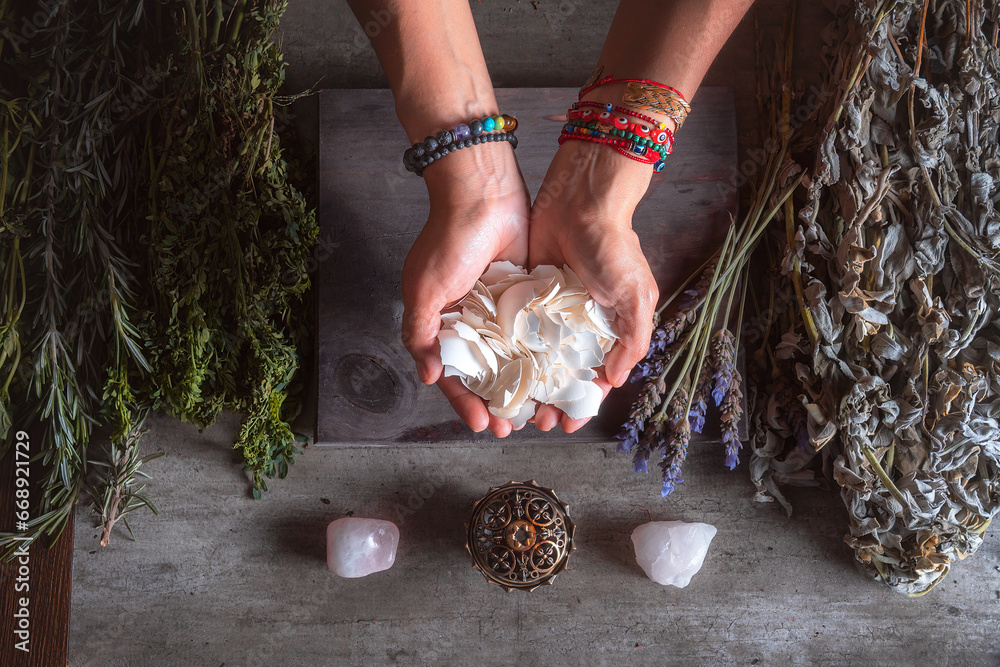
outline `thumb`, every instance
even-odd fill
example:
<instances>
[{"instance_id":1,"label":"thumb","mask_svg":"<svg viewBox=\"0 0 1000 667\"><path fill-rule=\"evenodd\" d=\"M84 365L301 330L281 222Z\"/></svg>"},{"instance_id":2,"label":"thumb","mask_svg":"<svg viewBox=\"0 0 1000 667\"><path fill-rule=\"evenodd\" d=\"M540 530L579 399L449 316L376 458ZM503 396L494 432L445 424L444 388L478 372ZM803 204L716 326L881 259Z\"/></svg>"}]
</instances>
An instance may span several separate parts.
<instances>
[{"instance_id":1,"label":"thumb","mask_svg":"<svg viewBox=\"0 0 1000 667\"><path fill-rule=\"evenodd\" d=\"M606 376L613 386L618 387L625 383L631 370L647 353L653 328L653 313L657 297L655 286L652 291L642 290L628 303L621 306L615 321L615 326L619 336L619 340L609 353L605 363Z\"/></svg>"},{"instance_id":2,"label":"thumb","mask_svg":"<svg viewBox=\"0 0 1000 667\"><path fill-rule=\"evenodd\" d=\"M415 361L418 374L424 384L434 384L439 378L443 369L436 337L440 329L440 312L446 304L435 299L415 295L412 300L404 299L405 307L403 318L401 339L404 345ZM420 294L419 287L416 294Z\"/></svg>"}]
</instances>

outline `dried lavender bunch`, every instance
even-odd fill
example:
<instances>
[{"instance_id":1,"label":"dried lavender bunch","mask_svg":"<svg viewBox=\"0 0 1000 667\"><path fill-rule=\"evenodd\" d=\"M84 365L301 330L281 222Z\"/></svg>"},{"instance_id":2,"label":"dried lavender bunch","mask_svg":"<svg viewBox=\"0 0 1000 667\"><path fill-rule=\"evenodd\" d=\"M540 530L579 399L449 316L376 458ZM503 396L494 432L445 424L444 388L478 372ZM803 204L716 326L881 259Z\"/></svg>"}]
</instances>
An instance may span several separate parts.
<instances>
[{"instance_id":1,"label":"dried lavender bunch","mask_svg":"<svg viewBox=\"0 0 1000 667\"><path fill-rule=\"evenodd\" d=\"M661 464L664 482L661 493L665 497L682 481L681 470L692 434L703 431L710 396L719 393L715 403L720 408L728 397L723 423L730 462L738 460L738 425L743 410L732 408L731 402L742 400L739 375L735 373L735 351L742 322L744 296L734 309L735 287L741 282L745 285L749 257L778 206L784 202L801 180L801 175L792 175L769 209L763 200L753 207L741 225L731 227L723 247L698 271L695 286L686 292L683 286L659 307L658 316L679 297L684 296L675 315L656 328L646 357L633 376L633 381L646 380L645 385L618 437L621 441L619 452L633 451L634 470L645 472L652 450L663 450ZM764 178L774 186L784 150L769 158ZM739 312L735 336L727 326L735 309ZM714 335L716 323L722 321L724 334ZM650 417L650 408L658 400L658 410ZM676 367L673 381L666 381Z\"/></svg>"}]
</instances>

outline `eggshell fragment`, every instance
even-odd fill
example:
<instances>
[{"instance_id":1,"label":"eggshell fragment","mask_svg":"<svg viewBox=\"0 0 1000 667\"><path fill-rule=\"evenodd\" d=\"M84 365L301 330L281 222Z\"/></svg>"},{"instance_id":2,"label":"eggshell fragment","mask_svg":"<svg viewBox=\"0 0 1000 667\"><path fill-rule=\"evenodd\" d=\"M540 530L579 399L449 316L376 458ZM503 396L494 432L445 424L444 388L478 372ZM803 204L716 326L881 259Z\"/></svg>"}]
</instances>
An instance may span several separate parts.
<instances>
[{"instance_id":1,"label":"eggshell fragment","mask_svg":"<svg viewBox=\"0 0 1000 667\"><path fill-rule=\"evenodd\" d=\"M493 262L455 310L442 314L439 338L445 375L458 377L469 390L485 399L492 414L512 421L515 428L521 427L533 416L538 403L554 404L573 419L596 416L604 393L593 381L597 376L595 369L603 364L605 356L618 338L614 328L615 311L596 302L588 293L575 273L570 268L542 264L529 273L509 262Z\"/></svg>"}]
</instances>

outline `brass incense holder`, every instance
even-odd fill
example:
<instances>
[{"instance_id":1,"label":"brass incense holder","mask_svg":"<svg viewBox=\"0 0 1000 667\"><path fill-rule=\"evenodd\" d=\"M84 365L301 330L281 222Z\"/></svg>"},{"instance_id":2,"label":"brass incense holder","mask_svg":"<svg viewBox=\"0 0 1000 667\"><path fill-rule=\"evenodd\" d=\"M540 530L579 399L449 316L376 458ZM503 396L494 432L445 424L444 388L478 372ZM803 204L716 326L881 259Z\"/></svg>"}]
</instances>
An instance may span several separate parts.
<instances>
[{"instance_id":1,"label":"brass incense holder","mask_svg":"<svg viewBox=\"0 0 1000 667\"><path fill-rule=\"evenodd\" d=\"M556 576L566 568L569 554L574 548L575 525L569 516L567 505L559 500L553 490L542 488L532 479L527 482L512 482L496 487L491 487L486 495L474 504L470 521L467 525L467 548L471 555L473 567L481 571L488 581L499 585L509 592L516 589L530 591L544 584L552 584Z\"/></svg>"}]
</instances>

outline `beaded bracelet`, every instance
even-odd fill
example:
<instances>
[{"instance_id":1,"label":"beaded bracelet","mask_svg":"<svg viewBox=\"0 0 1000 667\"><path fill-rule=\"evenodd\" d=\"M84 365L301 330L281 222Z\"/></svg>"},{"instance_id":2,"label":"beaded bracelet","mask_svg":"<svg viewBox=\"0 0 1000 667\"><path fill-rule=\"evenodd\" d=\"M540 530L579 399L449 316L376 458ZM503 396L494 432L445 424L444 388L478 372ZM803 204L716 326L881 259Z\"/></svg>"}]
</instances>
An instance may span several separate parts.
<instances>
[{"instance_id":1,"label":"beaded bracelet","mask_svg":"<svg viewBox=\"0 0 1000 667\"><path fill-rule=\"evenodd\" d=\"M634 152L634 149L626 146L631 142L617 141L610 138L593 135L588 135L577 133L562 134L559 139L560 146L567 140L574 140L585 141L609 146L621 154L628 158L654 167L654 171L659 171L663 169L662 161L653 162L648 158Z\"/></svg>"},{"instance_id":2,"label":"beaded bracelet","mask_svg":"<svg viewBox=\"0 0 1000 667\"><path fill-rule=\"evenodd\" d=\"M594 136L622 142L624 146L632 150L633 147L638 147L646 150L652 160L657 161L665 161L667 156L667 152L658 146L639 141L636 135L626 136L619 131L603 132L590 128L575 126L568 126L564 128L563 134L573 134L587 136ZM639 154L645 154L638 151L633 150ZM613 132L619 132L614 135Z\"/></svg>"},{"instance_id":3,"label":"beaded bracelet","mask_svg":"<svg viewBox=\"0 0 1000 667\"><path fill-rule=\"evenodd\" d=\"M664 159L672 152L672 137L665 130L653 130L651 135L647 126L640 126L636 129L635 124L620 123L616 122L613 126L599 122L587 122L580 120L569 121L566 126L588 129L630 140L638 144L647 146L660 153Z\"/></svg>"},{"instance_id":4,"label":"beaded bracelet","mask_svg":"<svg viewBox=\"0 0 1000 667\"><path fill-rule=\"evenodd\" d=\"M583 128L566 128L561 134L559 140L560 145L567 140L577 139L586 140L592 139L599 143L620 148L626 151L632 156L638 156L651 165L663 160L658 159L656 151L632 141L591 130Z\"/></svg>"},{"instance_id":5,"label":"beaded bracelet","mask_svg":"<svg viewBox=\"0 0 1000 667\"><path fill-rule=\"evenodd\" d=\"M592 121L604 126L603 131L609 131L610 128L632 132L643 138L647 137L655 143L667 145L669 154L672 150L674 135L663 123L656 124L656 129L642 123L632 123L624 116L614 117L611 112L606 106L604 111L596 113L590 109L579 110L571 108L567 113L567 117L572 121L578 120L582 122Z\"/></svg>"},{"instance_id":6,"label":"beaded bracelet","mask_svg":"<svg viewBox=\"0 0 1000 667\"><path fill-rule=\"evenodd\" d=\"M418 176L422 176L423 170L430 164L455 151L482 143L507 141L511 145L512 149L516 149L518 141L512 132L496 132L498 133L483 134L473 137L468 137L463 140L457 140L444 146L438 145L432 154L425 153L414 160L412 168L407 163L407 169L415 172Z\"/></svg>"},{"instance_id":7,"label":"beaded bracelet","mask_svg":"<svg viewBox=\"0 0 1000 667\"><path fill-rule=\"evenodd\" d=\"M474 120L467 124L462 123L450 130L443 130L435 136L429 136L421 142L417 142L404 152L403 161L407 170L422 175L422 170L433 161L458 149L481 143L497 140L510 142L515 149L518 141L512 136L518 125L516 118L506 114L499 114L495 116ZM500 139L487 139L484 137L498 137L501 133L505 136ZM496 130L497 134L489 134Z\"/></svg>"},{"instance_id":8,"label":"beaded bracelet","mask_svg":"<svg viewBox=\"0 0 1000 667\"><path fill-rule=\"evenodd\" d=\"M573 109L578 109L581 107L594 107L629 115L646 122L658 129L667 129L666 124L659 120L643 114L632 109L614 105L610 103L605 103L594 101L580 101L573 104Z\"/></svg>"},{"instance_id":9,"label":"beaded bracelet","mask_svg":"<svg viewBox=\"0 0 1000 667\"><path fill-rule=\"evenodd\" d=\"M661 172L665 165L665 156L655 149L647 145L616 135L612 135L594 129L578 127L567 124L564 128L559 138L560 146L567 140L581 140L608 145L629 158L649 165L653 167L654 172Z\"/></svg>"}]
</instances>

